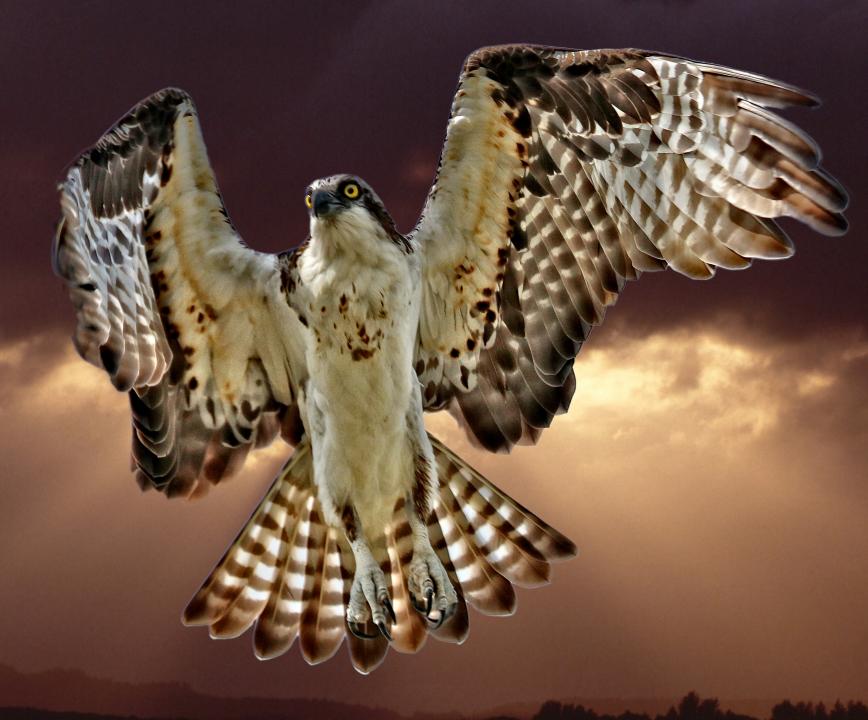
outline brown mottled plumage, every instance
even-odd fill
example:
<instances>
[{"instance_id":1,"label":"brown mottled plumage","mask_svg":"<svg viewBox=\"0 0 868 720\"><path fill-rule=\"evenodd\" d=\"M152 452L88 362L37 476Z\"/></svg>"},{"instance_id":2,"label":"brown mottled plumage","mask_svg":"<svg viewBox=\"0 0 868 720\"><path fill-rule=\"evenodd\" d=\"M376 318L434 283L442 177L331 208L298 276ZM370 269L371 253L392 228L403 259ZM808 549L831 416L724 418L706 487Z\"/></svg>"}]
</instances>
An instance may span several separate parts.
<instances>
[{"instance_id":1,"label":"brown mottled plumage","mask_svg":"<svg viewBox=\"0 0 868 720\"><path fill-rule=\"evenodd\" d=\"M420 244L438 246L426 278L434 329L428 337L425 309L417 365L429 409L445 407L464 425L472 439L490 450L508 450L516 443L534 443L556 414L567 410L576 385L571 365L583 343L628 281L647 271L671 268L690 277L709 278L717 268L747 268L753 258L774 259L791 256L792 244L772 218L789 215L830 236L845 232L846 195L837 183L819 169L819 150L802 131L765 108L818 104L814 96L774 80L717 66L635 50L578 51L505 45L479 50L466 59L438 176L415 234ZM432 340L443 337L441 306L456 307L447 344L458 353L443 352ZM442 278L449 268L475 268L451 282ZM476 138L474 125L483 127L484 138Z\"/></svg>"},{"instance_id":2,"label":"brown mottled plumage","mask_svg":"<svg viewBox=\"0 0 868 720\"><path fill-rule=\"evenodd\" d=\"M344 608L355 566L347 539L325 524L317 509L308 441L298 446L261 503L183 613L185 625L208 625L212 638L235 638L254 625L254 648L260 659L272 658L287 651L297 637L303 657L312 665L331 658L345 635ZM569 540L511 499L432 437L440 484L428 523L433 545L461 594L457 612L439 628L429 628L414 606L404 570L412 558L412 538L402 502L398 504L384 535L385 549L380 561L388 580L396 618L391 628L393 649L410 654L421 649L429 632L437 639L461 644L469 631L465 601L484 614L507 615L515 610L515 595L511 584L534 588L549 582L549 562L573 557L576 549ZM367 673L382 661L389 646L370 626L371 639L361 639L349 634L351 659L356 669Z\"/></svg>"},{"instance_id":3,"label":"brown mottled plumage","mask_svg":"<svg viewBox=\"0 0 868 720\"><path fill-rule=\"evenodd\" d=\"M428 636L460 644L469 632L468 604L485 614L504 615L515 611L515 586L535 587L549 582L551 562L574 555L573 543L503 493L425 431L421 412L448 408L474 441L493 451L535 441L556 415L567 411L575 388L573 359L629 279L668 267L695 279L792 254L792 245L774 219L790 216L829 236L845 232L845 192L819 168L820 150L806 134L768 108L817 104L813 95L767 78L705 63L637 50L579 51L519 45L483 48L466 59L453 105L438 173L417 228L404 237L370 186L352 175L330 176L310 185L311 237L294 251L275 257L246 249L230 223L211 170L192 101L182 90L164 89L139 104L71 167L61 188L62 217L54 249L55 270L66 280L79 317L74 343L84 358L107 371L115 387L129 393L133 422L132 459L139 483L174 496L194 496L240 469L250 449L268 444L280 433L296 449L253 515L184 611L185 623L208 626L214 638L235 637L252 627L256 655L276 658L296 642L311 665L331 658L346 636L353 667L367 673L382 662L390 646L401 652L419 651Z\"/></svg>"}]
</instances>

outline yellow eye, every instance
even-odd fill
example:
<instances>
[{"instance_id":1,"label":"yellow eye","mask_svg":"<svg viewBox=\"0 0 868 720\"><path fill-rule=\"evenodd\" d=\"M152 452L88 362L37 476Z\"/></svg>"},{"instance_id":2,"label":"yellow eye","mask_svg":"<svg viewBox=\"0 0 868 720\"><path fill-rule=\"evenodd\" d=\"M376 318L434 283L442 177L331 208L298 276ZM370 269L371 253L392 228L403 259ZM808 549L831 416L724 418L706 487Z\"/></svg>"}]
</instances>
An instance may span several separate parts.
<instances>
[{"instance_id":1,"label":"yellow eye","mask_svg":"<svg viewBox=\"0 0 868 720\"><path fill-rule=\"evenodd\" d=\"M359 196L360 192L359 186L354 183L348 183L343 190L345 196L351 199L355 199Z\"/></svg>"},{"instance_id":2,"label":"yellow eye","mask_svg":"<svg viewBox=\"0 0 868 720\"><path fill-rule=\"evenodd\" d=\"M307 193L305 197L305 204L307 208L312 208L312 197L310 193Z\"/></svg>"}]
</instances>

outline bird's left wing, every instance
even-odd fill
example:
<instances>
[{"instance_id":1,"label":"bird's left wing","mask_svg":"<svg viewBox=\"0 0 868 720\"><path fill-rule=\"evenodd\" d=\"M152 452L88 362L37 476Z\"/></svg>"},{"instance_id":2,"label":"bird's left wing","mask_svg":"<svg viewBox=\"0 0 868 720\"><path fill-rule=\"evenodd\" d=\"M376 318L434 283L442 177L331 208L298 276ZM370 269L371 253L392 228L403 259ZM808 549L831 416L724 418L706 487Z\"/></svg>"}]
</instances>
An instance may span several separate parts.
<instances>
[{"instance_id":1,"label":"bird's left wing","mask_svg":"<svg viewBox=\"0 0 868 720\"><path fill-rule=\"evenodd\" d=\"M636 50L577 51L525 46L505 46L480 49L467 58L454 101L437 178L414 236L422 251L423 293L416 362L427 409L448 408L465 426L471 438L491 450L507 450L517 442L534 442L556 413L566 410L574 390L573 361L592 326L599 324L627 280L668 266L690 277L707 278L718 268L746 268L752 259L789 257L793 246L772 218L790 215L824 234L839 234L845 230L845 192L818 168L819 149L803 132L766 108L817 104L809 94L766 78L704 63Z\"/></svg>"},{"instance_id":2,"label":"bird's left wing","mask_svg":"<svg viewBox=\"0 0 868 720\"><path fill-rule=\"evenodd\" d=\"M249 448L271 442L282 423L290 440L296 428L295 387L304 371L303 351L298 345L299 328L281 287L280 258L245 248L229 220L209 164L194 105L186 92L168 88L140 102L71 167L60 188L62 213L53 254L55 269L66 281L79 318L74 341L82 357L107 372L116 388L129 393L133 418L133 462L142 487L155 486L170 495L188 495L202 490L239 469Z\"/></svg>"}]
</instances>

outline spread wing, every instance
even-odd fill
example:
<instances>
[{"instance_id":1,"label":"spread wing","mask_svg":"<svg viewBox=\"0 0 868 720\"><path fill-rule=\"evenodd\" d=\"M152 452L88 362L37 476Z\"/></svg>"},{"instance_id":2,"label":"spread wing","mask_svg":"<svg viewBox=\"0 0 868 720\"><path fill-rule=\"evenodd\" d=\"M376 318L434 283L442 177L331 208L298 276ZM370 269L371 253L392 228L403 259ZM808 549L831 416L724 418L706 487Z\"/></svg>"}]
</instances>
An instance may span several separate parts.
<instances>
[{"instance_id":1,"label":"spread wing","mask_svg":"<svg viewBox=\"0 0 868 720\"><path fill-rule=\"evenodd\" d=\"M246 249L228 219L207 156L194 106L184 91L166 88L137 105L72 166L60 188L62 213L53 256L56 271L66 280L79 320L73 341L83 358L106 371L117 389L129 392L133 421L133 462L142 487L154 486L170 495L194 494L239 469L250 446L269 444L283 424L285 437L294 438L298 417L294 401L294 384L304 370L302 351L293 342L296 319L281 291L277 257Z\"/></svg>"},{"instance_id":2,"label":"spread wing","mask_svg":"<svg viewBox=\"0 0 868 720\"><path fill-rule=\"evenodd\" d=\"M816 104L816 99L800 90L763 77L713 65L633 50L579 51L520 46L482 48L467 58L454 101L438 175L414 235L423 252L423 300L416 362L427 409L447 408L464 424L471 438L490 450L508 450L514 443L533 443L555 415L567 409L575 386L572 363L592 327L602 322L606 308L615 302L626 280L668 266L692 278L711 278L716 268L742 269L754 258L773 259L791 256L792 244L773 219L788 215L829 236L844 233L846 193L818 167L820 150L805 133L767 108Z\"/></svg>"}]
</instances>

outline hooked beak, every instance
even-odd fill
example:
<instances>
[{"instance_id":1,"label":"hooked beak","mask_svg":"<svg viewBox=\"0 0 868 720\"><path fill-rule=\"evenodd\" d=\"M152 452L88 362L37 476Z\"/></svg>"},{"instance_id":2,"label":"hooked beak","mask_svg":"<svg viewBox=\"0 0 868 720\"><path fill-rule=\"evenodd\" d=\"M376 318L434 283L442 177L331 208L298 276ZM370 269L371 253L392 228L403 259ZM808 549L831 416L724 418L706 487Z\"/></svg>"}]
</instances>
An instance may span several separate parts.
<instances>
[{"instance_id":1,"label":"hooked beak","mask_svg":"<svg viewBox=\"0 0 868 720\"><path fill-rule=\"evenodd\" d=\"M331 192L324 190L318 190L314 192L312 199L312 209L316 218L325 218L333 215L344 208L343 203Z\"/></svg>"}]
</instances>

